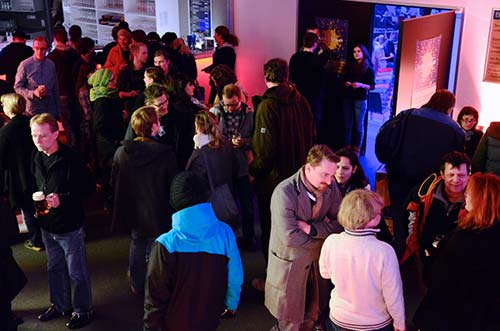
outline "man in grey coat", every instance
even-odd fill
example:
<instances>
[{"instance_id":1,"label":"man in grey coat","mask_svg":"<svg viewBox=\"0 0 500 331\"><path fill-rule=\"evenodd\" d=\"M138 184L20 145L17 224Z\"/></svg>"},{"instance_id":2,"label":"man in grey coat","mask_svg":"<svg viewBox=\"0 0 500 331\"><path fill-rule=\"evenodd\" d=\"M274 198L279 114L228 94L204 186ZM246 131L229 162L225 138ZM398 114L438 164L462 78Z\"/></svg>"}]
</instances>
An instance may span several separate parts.
<instances>
[{"instance_id":1,"label":"man in grey coat","mask_svg":"<svg viewBox=\"0 0 500 331\"><path fill-rule=\"evenodd\" d=\"M339 158L326 145L315 145L309 150L306 163L297 173L281 182L274 191L271 200L271 230L267 276L265 290L265 305L278 321L271 330L289 331L310 330L316 325L321 325L321 317L328 305L328 284L319 276L318 263L322 243L329 234L342 232L342 228L337 221L337 214L341 200L341 195L334 178Z\"/></svg>"}]
</instances>

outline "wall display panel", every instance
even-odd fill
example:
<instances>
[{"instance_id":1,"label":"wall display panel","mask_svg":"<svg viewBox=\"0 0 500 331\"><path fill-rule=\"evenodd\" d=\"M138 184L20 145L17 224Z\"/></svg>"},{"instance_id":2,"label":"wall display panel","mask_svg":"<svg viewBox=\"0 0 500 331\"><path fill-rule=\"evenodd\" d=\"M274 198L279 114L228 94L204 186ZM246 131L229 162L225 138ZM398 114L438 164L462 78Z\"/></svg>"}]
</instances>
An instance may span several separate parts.
<instances>
[{"instance_id":1,"label":"wall display panel","mask_svg":"<svg viewBox=\"0 0 500 331\"><path fill-rule=\"evenodd\" d=\"M484 74L484 81L498 83L500 83L500 9L494 9L492 12L489 35Z\"/></svg>"}]
</instances>

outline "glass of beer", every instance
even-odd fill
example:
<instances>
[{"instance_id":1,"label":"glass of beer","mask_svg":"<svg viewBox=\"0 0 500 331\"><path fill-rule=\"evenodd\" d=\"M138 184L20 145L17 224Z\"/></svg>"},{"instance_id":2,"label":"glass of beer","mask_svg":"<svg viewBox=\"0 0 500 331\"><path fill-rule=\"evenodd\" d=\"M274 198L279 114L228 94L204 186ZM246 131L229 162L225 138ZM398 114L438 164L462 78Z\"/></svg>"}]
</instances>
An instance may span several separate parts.
<instances>
[{"instance_id":1,"label":"glass of beer","mask_svg":"<svg viewBox=\"0 0 500 331\"><path fill-rule=\"evenodd\" d=\"M45 195L42 191L38 191L34 193L33 192L32 198L34 202L35 211L35 215L38 216L42 215L47 215L49 211L48 206Z\"/></svg>"}]
</instances>

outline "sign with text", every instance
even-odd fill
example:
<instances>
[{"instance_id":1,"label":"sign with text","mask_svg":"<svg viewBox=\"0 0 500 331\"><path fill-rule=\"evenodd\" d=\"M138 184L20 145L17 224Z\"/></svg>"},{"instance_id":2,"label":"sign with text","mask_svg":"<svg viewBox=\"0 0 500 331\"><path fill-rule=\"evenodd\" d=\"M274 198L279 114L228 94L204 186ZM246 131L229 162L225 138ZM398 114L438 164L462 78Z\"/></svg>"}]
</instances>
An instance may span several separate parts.
<instances>
[{"instance_id":1,"label":"sign with text","mask_svg":"<svg viewBox=\"0 0 500 331\"><path fill-rule=\"evenodd\" d=\"M486 56L486 60L483 80L490 82L500 83L500 9L494 9L492 12L492 16L489 35L488 46Z\"/></svg>"}]
</instances>

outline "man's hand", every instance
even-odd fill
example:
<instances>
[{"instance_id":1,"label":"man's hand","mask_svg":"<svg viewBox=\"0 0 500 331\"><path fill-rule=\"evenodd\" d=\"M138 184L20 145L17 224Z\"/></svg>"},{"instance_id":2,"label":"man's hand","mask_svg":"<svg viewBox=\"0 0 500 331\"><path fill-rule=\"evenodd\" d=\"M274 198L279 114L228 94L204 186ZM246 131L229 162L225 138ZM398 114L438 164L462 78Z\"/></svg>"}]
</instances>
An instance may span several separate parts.
<instances>
[{"instance_id":1,"label":"man's hand","mask_svg":"<svg viewBox=\"0 0 500 331\"><path fill-rule=\"evenodd\" d=\"M298 220L297 223L297 227L305 233L309 235L311 230L311 225L304 221Z\"/></svg>"},{"instance_id":2,"label":"man's hand","mask_svg":"<svg viewBox=\"0 0 500 331\"><path fill-rule=\"evenodd\" d=\"M47 93L45 85L39 85L33 92L33 93L36 97L40 99L46 96Z\"/></svg>"},{"instance_id":3,"label":"man's hand","mask_svg":"<svg viewBox=\"0 0 500 331\"><path fill-rule=\"evenodd\" d=\"M46 196L46 198L47 204L49 208L58 208L60 204L60 202L59 197L57 193L51 193Z\"/></svg>"}]
</instances>

